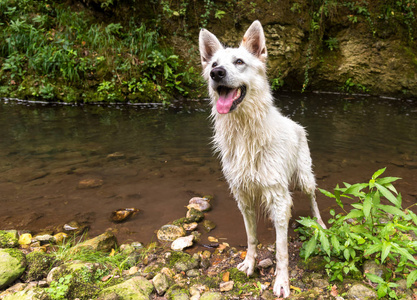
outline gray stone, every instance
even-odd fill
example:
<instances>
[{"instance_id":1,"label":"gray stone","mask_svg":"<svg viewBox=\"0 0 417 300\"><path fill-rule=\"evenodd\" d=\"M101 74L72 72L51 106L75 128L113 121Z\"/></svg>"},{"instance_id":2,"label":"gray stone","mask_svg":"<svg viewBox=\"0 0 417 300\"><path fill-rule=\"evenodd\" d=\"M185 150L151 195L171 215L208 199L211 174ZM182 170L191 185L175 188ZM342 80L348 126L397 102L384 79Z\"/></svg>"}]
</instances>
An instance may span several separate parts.
<instances>
[{"instance_id":1,"label":"gray stone","mask_svg":"<svg viewBox=\"0 0 417 300\"><path fill-rule=\"evenodd\" d=\"M189 200L189 205L186 207L189 209L194 208L200 211L207 211L211 209L211 206L208 199L206 198L195 197Z\"/></svg>"},{"instance_id":2,"label":"gray stone","mask_svg":"<svg viewBox=\"0 0 417 300\"><path fill-rule=\"evenodd\" d=\"M267 268L272 266L273 264L273 263L272 259L268 258L265 259L259 262L258 266L261 268Z\"/></svg>"},{"instance_id":3,"label":"gray stone","mask_svg":"<svg viewBox=\"0 0 417 300\"><path fill-rule=\"evenodd\" d=\"M180 237L181 237L185 236L186 232L185 231L182 227L174 225L164 225L158 230L157 234L157 238L161 241L173 241Z\"/></svg>"},{"instance_id":4,"label":"gray stone","mask_svg":"<svg viewBox=\"0 0 417 300\"><path fill-rule=\"evenodd\" d=\"M205 292L200 298L200 300L223 300L224 298L222 294L217 292Z\"/></svg>"},{"instance_id":5,"label":"gray stone","mask_svg":"<svg viewBox=\"0 0 417 300\"><path fill-rule=\"evenodd\" d=\"M209 220L204 220L202 223L202 225L205 231L208 232L209 232L216 228L216 224L213 222Z\"/></svg>"},{"instance_id":6,"label":"gray stone","mask_svg":"<svg viewBox=\"0 0 417 300\"><path fill-rule=\"evenodd\" d=\"M179 290L174 290L170 292L169 299L174 300L189 300L190 298L188 294L183 291Z\"/></svg>"},{"instance_id":7,"label":"gray stone","mask_svg":"<svg viewBox=\"0 0 417 300\"><path fill-rule=\"evenodd\" d=\"M190 277L196 277L200 276L200 271L196 269L190 269L192 270L188 270L186 273L187 276Z\"/></svg>"},{"instance_id":8,"label":"gray stone","mask_svg":"<svg viewBox=\"0 0 417 300\"><path fill-rule=\"evenodd\" d=\"M10 248L17 247L19 246L18 239L18 234L16 230L0 230L0 248Z\"/></svg>"},{"instance_id":9,"label":"gray stone","mask_svg":"<svg viewBox=\"0 0 417 300\"><path fill-rule=\"evenodd\" d=\"M9 249L0 249L0 289L4 289L21 276L25 270L26 266L26 259L24 254L18 249L11 248Z\"/></svg>"},{"instance_id":10,"label":"gray stone","mask_svg":"<svg viewBox=\"0 0 417 300\"><path fill-rule=\"evenodd\" d=\"M25 289L21 291L11 294L6 295L5 297L0 299L7 300L41 300L48 299L47 296L46 292L39 288L33 287L34 288Z\"/></svg>"},{"instance_id":11,"label":"gray stone","mask_svg":"<svg viewBox=\"0 0 417 300\"><path fill-rule=\"evenodd\" d=\"M193 241L194 237L193 235L191 235L184 237L180 237L175 240L171 245L171 249L175 251L181 251L185 248L189 247L193 245Z\"/></svg>"},{"instance_id":12,"label":"gray stone","mask_svg":"<svg viewBox=\"0 0 417 300\"><path fill-rule=\"evenodd\" d=\"M197 260L190 258L189 260L185 261L179 261L175 263L174 268L179 272L186 272L189 270L197 268L199 264L198 260Z\"/></svg>"},{"instance_id":13,"label":"gray stone","mask_svg":"<svg viewBox=\"0 0 417 300\"><path fill-rule=\"evenodd\" d=\"M139 275L128 280L121 283L104 289L100 292L99 297L103 297L108 294L114 293L118 295L120 299L127 300L148 300L153 290L153 285L149 281Z\"/></svg>"},{"instance_id":14,"label":"gray stone","mask_svg":"<svg viewBox=\"0 0 417 300\"><path fill-rule=\"evenodd\" d=\"M169 284L168 277L164 274L162 273L158 273L153 279L152 281L155 288L156 292L160 295L164 294L167 289L169 288Z\"/></svg>"},{"instance_id":15,"label":"gray stone","mask_svg":"<svg viewBox=\"0 0 417 300\"><path fill-rule=\"evenodd\" d=\"M108 231L96 237L83 242L73 247L70 251L74 253L78 252L84 249L88 250L95 251L109 252L117 246L117 241L115 235L110 231Z\"/></svg>"},{"instance_id":16,"label":"gray stone","mask_svg":"<svg viewBox=\"0 0 417 300\"><path fill-rule=\"evenodd\" d=\"M363 268L365 274L367 273L376 275L380 277L384 278L384 276L387 272L387 268L382 265L378 264L375 261L369 260L364 263Z\"/></svg>"},{"instance_id":17,"label":"gray stone","mask_svg":"<svg viewBox=\"0 0 417 300\"><path fill-rule=\"evenodd\" d=\"M378 299L376 291L371 288L359 283L354 285L348 290L347 294L347 298L350 299L359 299L363 300Z\"/></svg>"},{"instance_id":18,"label":"gray stone","mask_svg":"<svg viewBox=\"0 0 417 300\"><path fill-rule=\"evenodd\" d=\"M220 291L223 292L231 291L233 289L234 285L234 281L228 281L226 282L221 282L220 285Z\"/></svg>"}]
</instances>

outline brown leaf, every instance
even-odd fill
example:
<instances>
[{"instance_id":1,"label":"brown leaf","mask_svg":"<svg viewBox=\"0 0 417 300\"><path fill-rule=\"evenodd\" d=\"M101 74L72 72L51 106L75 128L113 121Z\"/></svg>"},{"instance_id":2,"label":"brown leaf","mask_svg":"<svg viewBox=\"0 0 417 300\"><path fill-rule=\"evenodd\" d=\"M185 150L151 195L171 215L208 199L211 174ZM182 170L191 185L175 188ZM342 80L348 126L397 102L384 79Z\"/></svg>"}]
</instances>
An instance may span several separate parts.
<instances>
[{"instance_id":1,"label":"brown leaf","mask_svg":"<svg viewBox=\"0 0 417 300\"><path fill-rule=\"evenodd\" d=\"M331 289L330 295L334 297L337 297L338 295L337 286L335 285L333 285Z\"/></svg>"}]
</instances>

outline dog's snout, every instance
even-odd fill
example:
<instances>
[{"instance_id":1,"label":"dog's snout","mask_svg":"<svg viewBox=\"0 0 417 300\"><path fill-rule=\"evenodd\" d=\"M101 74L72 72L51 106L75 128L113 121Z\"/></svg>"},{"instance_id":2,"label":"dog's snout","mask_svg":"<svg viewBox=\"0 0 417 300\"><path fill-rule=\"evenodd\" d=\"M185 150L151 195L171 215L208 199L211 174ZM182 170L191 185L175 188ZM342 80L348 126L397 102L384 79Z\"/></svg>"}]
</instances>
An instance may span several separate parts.
<instances>
[{"instance_id":1,"label":"dog's snout","mask_svg":"<svg viewBox=\"0 0 417 300\"><path fill-rule=\"evenodd\" d=\"M210 72L210 76L214 81L219 82L226 76L226 69L225 69L222 67L216 67Z\"/></svg>"}]
</instances>

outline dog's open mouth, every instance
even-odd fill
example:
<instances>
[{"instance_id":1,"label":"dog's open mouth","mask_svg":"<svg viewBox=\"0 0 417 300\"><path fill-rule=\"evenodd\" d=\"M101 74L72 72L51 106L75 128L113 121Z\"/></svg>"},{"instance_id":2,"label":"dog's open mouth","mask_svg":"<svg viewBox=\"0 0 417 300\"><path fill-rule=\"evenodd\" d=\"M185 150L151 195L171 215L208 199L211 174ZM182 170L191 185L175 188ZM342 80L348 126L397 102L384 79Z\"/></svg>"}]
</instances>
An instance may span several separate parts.
<instances>
[{"instance_id":1,"label":"dog's open mouth","mask_svg":"<svg viewBox=\"0 0 417 300\"><path fill-rule=\"evenodd\" d=\"M222 114L226 114L234 110L243 100L246 94L246 86L243 85L237 88L232 88L224 86L219 86L217 89L219 96L216 106L218 113Z\"/></svg>"}]
</instances>

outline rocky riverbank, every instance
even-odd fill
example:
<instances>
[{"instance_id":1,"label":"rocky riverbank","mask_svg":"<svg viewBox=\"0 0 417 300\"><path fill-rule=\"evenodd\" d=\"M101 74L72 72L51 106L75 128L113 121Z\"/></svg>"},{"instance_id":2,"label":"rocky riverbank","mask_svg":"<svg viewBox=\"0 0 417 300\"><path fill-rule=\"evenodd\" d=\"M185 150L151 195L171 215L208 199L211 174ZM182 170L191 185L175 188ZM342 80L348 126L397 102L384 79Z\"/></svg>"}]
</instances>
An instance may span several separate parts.
<instances>
[{"instance_id":1,"label":"rocky riverbank","mask_svg":"<svg viewBox=\"0 0 417 300\"><path fill-rule=\"evenodd\" d=\"M0 300L33 299L96 299L104 300L127 299L190 299L194 300L231 299L276 299L272 293L275 260L274 245L259 245L256 272L250 278L236 269L236 265L244 259L246 252L216 240L214 232L206 241L200 241L203 247L192 247L192 242L200 238L199 228L210 232L216 225L205 219L204 210L211 209L208 197L190 199L186 216L162 227L157 233L158 241L145 246L138 242L118 245L116 237L111 230L93 238L85 239L80 229L74 232L72 238L65 238L64 232L53 235L36 235L32 237L29 233L12 230L0 232ZM299 252L302 242L296 237L292 237L289 243L290 263L291 299L377 299L376 286L365 280L362 274L356 274L356 278L345 278L343 283L330 283L324 269L325 261L320 257L315 257L306 261L299 259ZM405 289L405 280L399 280L396 294L405 299L414 299L415 295L414 291ZM383 274L384 270L380 266L368 261L364 266L363 273ZM185 238L189 242L185 244L178 242ZM66 229L74 228L67 223Z\"/></svg>"}]
</instances>

